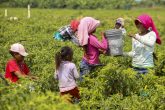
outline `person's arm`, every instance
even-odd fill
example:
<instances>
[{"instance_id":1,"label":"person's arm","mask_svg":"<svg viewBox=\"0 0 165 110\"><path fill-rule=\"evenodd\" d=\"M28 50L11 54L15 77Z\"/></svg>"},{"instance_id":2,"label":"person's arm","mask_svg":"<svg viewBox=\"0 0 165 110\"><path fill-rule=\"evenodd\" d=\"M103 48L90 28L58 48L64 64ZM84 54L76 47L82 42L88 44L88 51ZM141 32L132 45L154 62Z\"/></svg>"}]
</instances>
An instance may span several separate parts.
<instances>
[{"instance_id":1,"label":"person's arm","mask_svg":"<svg viewBox=\"0 0 165 110\"><path fill-rule=\"evenodd\" d=\"M23 74L23 73L19 71L14 71L16 72L12 72L19 78L27 77L27 76Z\"/></svg>"},{"instance_id":2,"label":"person's arm","mask_svg":"<svg viewBox=\"0 0 165 110\"><path fill-rule=\"evenodd\" d=\"M25 62L24 67L25 68L24 71L26 73L22 73L27 75L27 77L29 77L31 79L37 79L39 78L31 74L31 73L29 68L26 64Z\"/></svg>"},{"instance_id":3,"label":"person's arm","mask_svg":"<svg viewBox=\"0 0 165 110\"><path fill-rule=\"evenodd\" d=\"M139 36L138 34L134 35L129 36L132 37L137 40L141 43L147 46L152 47L154 46L156 39L156 34L152 32L153 33L148 33L148 36L147 34L144 38L144 36Z\"/></svg>"},{"instance_id":4,"label":"person's arm","mask_svg":"<svg viewBox=\"0 0 165 110\"><path fill-rule=\"evenodd\" d=\"M108 43L105 37L103 35L102 39L102 42L98 41L98 40L95 36L91 35L90 36L90 42L89 43L93 46L99 49L103 50L107 50Z\"/></svg>"},{"instance_id":5,"label":"person's arm","mask_svg":"<svg viewBox=\"0 0 165 110\"><path fill-rule=\"evenodd\" d=\"M126 56L133 57L135 54L134 47L135 43L134 45L134 39L132 37L132 50L129 52L123 52L123 55Z\"/></svg>"},{"instance_id":6,"label":"person's arm","mask_svg":"<svg viewBox=\"0 0 165 110\"><path fill-rule=\"evenodd\" d=\"M38 77L31 74L31 72L29 72L27 77L31 78L29 79L37 80L38 78Z\"/></svg>"},{"instance_id":7,"label":"person's arm","mask_svg":"<svg viewBox=\"0 0 165 110\"><path fill-rule=\"evenodd\" d=\"M126 32L125 28L122 28L122 35L125 36L126 36Z\"/></svg>"},{"instance_id":8,"label":"person's arm","mask_svg":"<svg viewBox=\"0 0 165 110\"><path fill-rule=\"evenodd\" d=\"M17 64L15 60L10 60L12 61L9 61L7 65L9 72L15 75L20 78L23 77L25 77L25 74L20 71L20 69Z\"/></svg>"},{"instance_id":9,"label":"person's arm","mask_svg":"<svg viewBox=\"0 0 165 110\"><path fill-rule=\"evenodd\" d=\"M72 71L73 73L74 78L78 79L80 76L75 65L74 63Z\"/></svg>"},{"instance_id":10,"label":"person's arm","mask_svg":"<svg viewBox=\"0 0 165 110\"><path fill-rule=\"evenodd\" d=\"M131 52L123 52L123 55L126 56L133 57L135 53L134 51L129 51Z\"/></svg>"}]
</instances>

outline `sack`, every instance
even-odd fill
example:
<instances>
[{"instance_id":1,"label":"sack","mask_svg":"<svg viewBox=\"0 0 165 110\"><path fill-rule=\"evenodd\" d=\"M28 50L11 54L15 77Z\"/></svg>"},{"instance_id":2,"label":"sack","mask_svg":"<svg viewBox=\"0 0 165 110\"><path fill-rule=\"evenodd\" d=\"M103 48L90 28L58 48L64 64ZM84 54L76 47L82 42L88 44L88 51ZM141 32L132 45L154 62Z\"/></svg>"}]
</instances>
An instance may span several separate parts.
<instances>
[{"instance_id":1,"label":"sack","mask_svg":"<svg viewBox=\"0 0 165 110\"><path fill-rule=\"evenodd\" d=\"M111 29L113 30L109 30L105 31L105 36L107 37L108 43L108 48L107 55L116 56L124 54L123 53L123 40L122 31L119 29Z\"/></svg>"}]
</instances>

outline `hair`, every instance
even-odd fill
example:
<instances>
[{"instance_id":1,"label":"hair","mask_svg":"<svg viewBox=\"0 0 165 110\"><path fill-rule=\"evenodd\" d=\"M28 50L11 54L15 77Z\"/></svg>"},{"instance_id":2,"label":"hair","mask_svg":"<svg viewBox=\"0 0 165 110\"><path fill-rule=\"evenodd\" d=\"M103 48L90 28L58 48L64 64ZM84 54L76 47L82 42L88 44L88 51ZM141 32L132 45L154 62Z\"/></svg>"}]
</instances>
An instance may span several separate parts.
<instances>
[{"instance_id":1,"label":"hair","mask_svg":"<svg viewBox=\"0 0 165 110\"><path fill-rule=\"evenodd\" d=\"M137 19L134 21L136 26L137 25L140 23L142 23Z\"/></svg>"},{"instance_id":2,"label":"hair","mask_svg":"<svg viewBox=\"0 0 165 110\"><path fill-rule=\"evenodd\" d=\"M58 69L62 61L72 61L73 52L72 48L68 47L69 46L65 46L61 48L60 52L57 52L55 55L55 59L56 69Z\"/></svg>"},{"instance_id":3,"label":"hair","mask_svg":"<svg viewBox=\"0 0 165 110\"><path fill-rule=\"evenodd\" d=\"M10 50L9 51L9 52L14 58L15 54L20 54L18 52L14 52Z\"/></svg>"}]
</instances>

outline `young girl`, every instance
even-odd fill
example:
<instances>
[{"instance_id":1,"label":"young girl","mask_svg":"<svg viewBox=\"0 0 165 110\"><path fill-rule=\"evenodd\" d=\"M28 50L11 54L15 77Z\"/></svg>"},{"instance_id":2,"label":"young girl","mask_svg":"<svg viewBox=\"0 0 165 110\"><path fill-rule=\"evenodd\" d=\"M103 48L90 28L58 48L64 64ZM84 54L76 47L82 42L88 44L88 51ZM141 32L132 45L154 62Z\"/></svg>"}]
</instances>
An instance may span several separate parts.
<instances>
[{"instance_id":1,"label":"young girl","mask_svg":"<svg viewBox=\"0 0 165 110\"><path fill-rule=\"evenodd\" d=\"M11 46L11 47L9 51L10 53L13 57L13 59L11 59L7 62L5 74L5 78L9 79L12 82L16 82L20 79L18 78L30 76L30 78L34 78L35 77L31 76L30 71L28 67L24 61L24 57L28 55L28 52L27 54L23 46L24 45L18 44L20 43L16 43L12 45Z\"/></svg>"},{"instance_id":2,"label":"young girl","mask_svg":"<svg viewBox=\"0 0 165 110\"><path fill-rule=\"evenodd\" d=\"M132 57L133 58L132 63L132 67L133 65L134 70L141 74L144 74L148 72L148 69L146 68L150 68L154 67L153 56L155 42L159 44L161 44L161 41L157 30L152 19L149 15L143 14L144 15L140 15L135 21L135 24L137 28L139 31L140 32L134 35L129 35L132 39L132 51L130 52L124 53L124 55L127 55Z\"/></svg>"},{"instance_id":3,"label":"young girl","mask_svg":"<svg viewBox=\"0 0 165 110\"><path fill-rule=\"evenodd\" d=\"M66 47L62 47L62 48L55 56L56 69L55 74L55 78L58 79L59 83L59 87L61 95L69 94L74 98L80 99L79 91L76 83L76 79L79 78L79 75L77 71L76 67L74 63L72 63L73 53L72 49L70 47L64 46Z\"/></svg>"},{"instance_id":4,"label":"young girl","mask_svg":"<svg viewBox=\"0 0 165 110\"><path fill-rule=\"evenodd\" d=\"M126 34L126 31L124 27L124 19L122 18L118 18L116 21L115 25L115 29L121 29L122 31L123 36L127 35Z\"/></svg>"},{"instance_id":5,"label":"young girl","mask_svg":"<svg viewBox=\"0 0 165 110\"><path fill-rule=\"evenodd\" d=\"M99 42L97 38L94 34L94 31L95 33L97 27L100 25L100 21L97 20L91 17L85 17L81 19L78 29L78 37L80 45L83 46L84 50L84 55L80 64L80 74L81 76L85 74L90 72L93 66L98 65L100 64L99 57L99 56L102 50L103 53L105 53L107 49L107 44L108 46L106 38L103 35L102 38L102 42Z\"/></svg>"}]
</instances>

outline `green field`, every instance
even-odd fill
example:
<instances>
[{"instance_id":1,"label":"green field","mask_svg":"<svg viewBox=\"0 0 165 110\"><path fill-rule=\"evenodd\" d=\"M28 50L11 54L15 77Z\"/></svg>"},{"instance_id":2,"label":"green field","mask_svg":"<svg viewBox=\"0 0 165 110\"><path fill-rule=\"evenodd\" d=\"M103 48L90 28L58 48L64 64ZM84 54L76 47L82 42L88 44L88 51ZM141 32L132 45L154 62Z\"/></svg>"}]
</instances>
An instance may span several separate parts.
<instances>
[{"instance_id":1,"label":"green field","mask_svg":"<svg viewBox=\"0 0 165 110\"><path fill-rule=\"evenodd\" d=\"M4 74L6 62L11 56L8 51L12 43L21 42L26 47L29 54L25 59L31 70L32 73L40 78L36 81L30 81L26 79L20 80L19 84L10 84L10 86L5 86L4 82L0 78L0 110L65 110L75 110L79 109L86 110L95 110L99 109L104 110L165 110L165 34L165 8L145 9L138 9L123 11L125 10L74 10L42 9L31 9L31 18L27 19L27 9L13 8L8 9L8 17L4 17L4 8L0 8L0 73ZM161 46L155 44L155 52L159 59L155 61L155 68L146 75L141 78L135 78L135 72L130 68L131 62L131 58L125 57L119 57L101 56L100 59L102 63L106 64L106 66L98 68L85 77L83 82L78 81L79 89L80 87L81 100L79 104L69 104L62 100L59 95L58 82L54 80L54 54L63 46L69 46L73 48L74 52L74 61L79 71L79 64L83 55L83 50L70 42L55 41L53 38L53 33L60 27L69 23L71 19L80 18L86 16L90 16L100 20L101 24L96 33L100 40L101 36L100 33L105 31L114 27L115 20L119 17L123 17L125 20L125 27L128 33L137 33L137 30L134 24L134 19L142 13L147 13L152 16L153 19L163 42ZM131 51L131 39L127 36L125 36L124 51ZM18 21L13 21L9 20L9 17L14 17L18 17ZM31 91L30 86L33 86L35 89Z\"/></svg>"}]
</instances>

